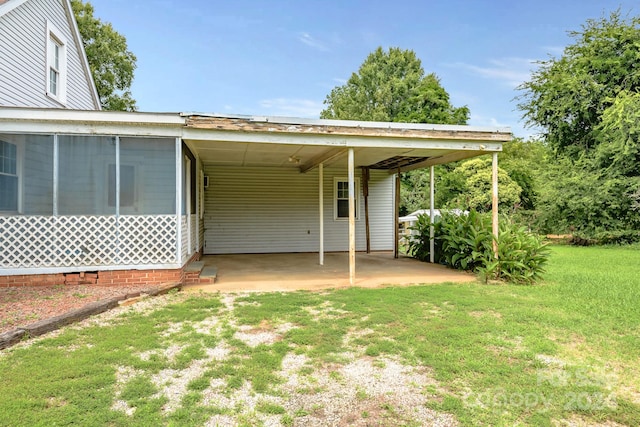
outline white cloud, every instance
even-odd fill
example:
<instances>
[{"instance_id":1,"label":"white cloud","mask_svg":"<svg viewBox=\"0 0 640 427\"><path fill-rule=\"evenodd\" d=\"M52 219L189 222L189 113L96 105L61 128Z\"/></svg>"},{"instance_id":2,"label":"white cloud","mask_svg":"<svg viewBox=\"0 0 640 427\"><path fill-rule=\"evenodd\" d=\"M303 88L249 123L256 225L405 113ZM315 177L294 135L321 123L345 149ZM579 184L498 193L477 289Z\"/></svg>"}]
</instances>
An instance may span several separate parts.
<instances>
[{"instance_id":1,"label":"white cloud","mask_svg":"<svg viewBox=\"0 0 640 427\"><path fill-rule=\"evenodd\" d=\"M328 47L322 42L312 37L309 33L303 32L298 34L298 40L307 45L318 50L323 51L329 51Z\"/></svg>"},{"instance_id":2,"label":"white cloud","mask_svg":"<svg viewBox=\"0 0 640 427\"><path fill-rule=\"evenodd\" d=\"M501 127L509 127L512 125L501 123L496 117L489 117L471 113L469 123L471 125L478 126Z\"/></svg>"},{"instance_id":3,"label":"white cloud","mask_svg":"<svg viewBox=\"0 0 640 427\"><path fill-rule=\"evenodd\" d=\"M337 83L341 85L343 85L347 83L347 79L339 78L333 78L332 80Z\"/></svg>"},{"instance_id":4,"label":"white cloud","mask_svg":"<svg viewBox=\"0 0 640 427\"><path fill-rule=\"evenodd\" d=\"M535 68L535 60L524 58L511 57L511 58L492 59L487 66L481 66L464 63L458 63L452 64L452 66L465 69L483 77L501 81L505 84L513 88L530 79L532 69Z\"/></svg>"},{"instance_id":5,"label":"white cloud","mask_svg":"<svg viewBox=\"0 0 640 427\"><path fill-rule=\"evenodd\" d=\"M260 105L267 115L309 118L318 118L321 112L324 107L322 103L313 100L301 99L277 98L260 101Z\"/></svg>"}]
</instances>

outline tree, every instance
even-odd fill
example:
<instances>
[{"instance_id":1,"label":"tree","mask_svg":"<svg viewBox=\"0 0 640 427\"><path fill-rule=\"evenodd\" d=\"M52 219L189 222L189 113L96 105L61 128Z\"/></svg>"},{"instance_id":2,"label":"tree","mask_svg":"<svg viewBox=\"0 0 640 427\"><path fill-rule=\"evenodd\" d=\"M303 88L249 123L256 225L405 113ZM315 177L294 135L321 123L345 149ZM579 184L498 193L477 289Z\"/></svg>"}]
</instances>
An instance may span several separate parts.
<instances>
[{"instance_id":1,"label":"tree","mask_svg":"<svg viewBox=\"0 0 640 427\"><path fill-rule=\"evenodd\" d=\"M492 159L484 157L479 157L462 162L449 173L443 176L442 182L438 185L439 193L437 199L439 205L454 208L471 209L481 212L491 211L492 205ZM504 169L498 167L499 205L501 209L512 211L521 201L522 188L509 175ZM448 200L444 200L442 195L450 197Z\"/></svg>"},{"instance_id":2,"label":"tree","mask_svg":"<svg viewBox=\"0 0 640 427\"><path fill-rule=\"evenodd\" d=\"M469 117L469 110L467 106L455 107L450 102L449 94L442 86L438 77L432 73L426 76L420 60L412 50L405 50L398 48L390 48L386 51L379 47L369 54L357 72L352 74L346 83L333 89L324 101L326 108L321 112L320 118L328 119L446 124L466 124ZM404 214L427 206L427 198L429 178L427 170L417 170L403 174L400 212Z\"/></svg>"},{"instance_id":3,"label":"tree","mask_svg":"<svg viewBox=\"0 0 640 427\"><path fill-rule=\"evenodd\" d=\"M621 91L636 92L640 90L640 16L624 20L618 11L611 13L609 19L589 20L582 26L582 30L568 33L577 41L566 48L561 58L553 58L539 63L539 69L532 74L531 80L522 84L519 88L521 92L519 106L527 123L542 128L547 143L556 150L567 152L576 157L582 152L591 150L599 143L597 127L601 124L603 112L612 104Z\"/></svg>"},{"instance_id":4,"label":"tree","mask_svg":"<svg viewBox=\"0 0 640 427\"><path fill-rule=\"evenodd\" d=\"M94 16L94 9L91 3L80 0L71 0L72 7L83 42L89 65L98 93L103 110L135 111L137 107L130 91L137 59L133 53L129 51L125 37L115 31L110 23L105 23Z\"/></svg>"},{"instance_id":5,"label":"tree","mask_svg":"<svg viewBox=\"0 0 640 427\"><path fill-rule=\"evenodd\" d=\"M454 124L465 124L469 116L469 109L465 106L456 108L451 105L448 95L435 74L426 75L420 61L412 50L403 50L399 48L391 48L386 52L380 46L366 58L357 73L353 73L346 83L333 89L324 102L326 107L319 116L325 119L335 119L400 122Z\"/></svg>"}]
</instances>

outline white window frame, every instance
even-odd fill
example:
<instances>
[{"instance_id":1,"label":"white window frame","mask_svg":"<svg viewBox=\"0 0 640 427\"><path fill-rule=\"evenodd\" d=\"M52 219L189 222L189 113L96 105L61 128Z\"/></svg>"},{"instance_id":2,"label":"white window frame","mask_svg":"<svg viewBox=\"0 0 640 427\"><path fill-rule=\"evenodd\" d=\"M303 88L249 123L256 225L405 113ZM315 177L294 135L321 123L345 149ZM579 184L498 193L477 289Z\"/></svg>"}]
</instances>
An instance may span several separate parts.
<instances>
[{"instance_id":1,"label":"white window frame","mask_svg":"<svg viewBox=\"0 0 640 427\"><path fill-rule=\"evenodd\" d=\"M49 21L47 21L46 30L46 52L45 87L47 96L65 106L67 97L67 40L57 28ZM58 80L55 93L51 91L50 74L53 69L58 75ZM55 66L54 59L54 51L53 47L58 45L58 67Z\"/></svg>"},{"instance_id":2,"label":"white window frame","mask_svg":"<svg viewBox=\"0 0 640 427\"><path fill-rule=\"evenodd\" d=\"M347 217L338 217L338 182L345 182L348 184L348 177L333 177L333 197L334 217L334 221L349 221L348 215ZM356 214L355 219L357 222L360 218L360 178L356 177L354 180L354 187L355 197L354 197L356 209L355 208Z\"/></svg>"},{"instance_id":3,"label":"white window frame","mask_svg":"<svg viewBox=\"0 0 640 427\"><path fill-rule=\"evenodd\" d=\"M17 177L17 201L16 205L17 210L0 210L0 215L5 215L18 214L22 213L22 197L23 173L22 169L23 165L23 158L24 154L22 142L9 140L6 138L2 138L1 141L16 146L16 174L7 174L0 172L4 175L15 176Z\"/></svg>"}]
</instances>

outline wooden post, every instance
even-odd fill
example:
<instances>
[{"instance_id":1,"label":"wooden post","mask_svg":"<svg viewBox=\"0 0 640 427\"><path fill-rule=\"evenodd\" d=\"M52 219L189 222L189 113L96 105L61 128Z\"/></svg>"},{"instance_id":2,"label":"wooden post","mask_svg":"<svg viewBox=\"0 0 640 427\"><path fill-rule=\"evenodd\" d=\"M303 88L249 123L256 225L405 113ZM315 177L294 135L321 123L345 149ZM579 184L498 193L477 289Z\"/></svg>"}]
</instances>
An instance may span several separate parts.
<instances>
[{"instance_id":1,"label":"wooden post","mask_svg":"<svg viewBox=\"0 0 640 427\"><path fill-rule=\"evenodd\" d=\"M430 262L433 263L435 262L435 253L434 255L435 247L435 242L434 227L433 225L435 217L435 205L434 200L435 188L434 171L435 169L433 165L430 168L430 230Z\"/></svg>"},{"instance_id":2,"label":"wooden post","mask_svg":"<svg viewBox=\"0 0 640 427\"><path fill-rule=\"evenodd\" d=\"M497 240L499 235L498 204L498 153L494 151L492 162L492 231L495 239L493 243L493 248L496 259L498 258L498 247Z\"/></svg>"},{"instance_id":3,"label":"wooden post","mask_svg":"<svg viewBox=\"0 0 640 427\"><path fill-rule=\"evenodd\" d=\"M355 206L354 161L354 152L353 148L349 148L348 153L348 171L349 209L349 281L352 286L355 282Z\"/></svg>"},{"instance_id":4,"label":"wooden post","mask_svg":"<svg viewBox=\"0 0 640 427\"><path fill-rule=\"evenodd\" d=\"M324 266L324 219L323 221L324 214L323 191L323 163L320 163L318 167L319 173L319 264Z\"/></svg>"},{"instance_id":5,"label":"wooden post","mask_svg":"<svg viewBox=\"0 0 640 427\"><path fill-rule=\"evenodd\" d=\"M396 175L395 185L395 189L394 212L394 258L398 258L399 254L399 216L400 194L400 187L401 173L399 168Z\"/></svg>"},{"instance_id":6,"label":"wooden post","mask_svg":"<svg viewBox=\"0 0 640 427\"><path fill-rule=\"evenodd\" d=\"M366 251L368 254L371 252L370 237L369 212L368 197L369 171L369 167L362 167L363 191L364 200L365 220L366 242Z\"/></svg>"}]
</instances>

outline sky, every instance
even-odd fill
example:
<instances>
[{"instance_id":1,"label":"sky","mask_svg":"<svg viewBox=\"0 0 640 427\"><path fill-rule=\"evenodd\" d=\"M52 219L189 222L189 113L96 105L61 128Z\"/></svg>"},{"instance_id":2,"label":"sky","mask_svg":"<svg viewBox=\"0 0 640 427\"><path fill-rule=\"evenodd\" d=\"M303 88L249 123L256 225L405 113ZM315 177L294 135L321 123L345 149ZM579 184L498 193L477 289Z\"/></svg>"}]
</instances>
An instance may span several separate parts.
<instances>
[{"instance_id":1,"label":"sky","mask_svg":"<svg viewBox=\"0 0 640 427\"><path fill-rule=\"evenodd\" d=\"M334 87L344 84L371 52L380 46L414 50L426 73L436 73L455 107L467 105L471 112L469 125L510 127L516 137L535 137L536 129L526 128L517 105L518 85L529 79L538 61L561 55L565 47L575 41L568 32L579 31L586 20L602 18L619 9L623 15L640 15L640 4L635 0L413 0L269 0L91 0L97 17L109 23L127 39L129 49L138 57L132 93L140 111L157 112L192 112L317 118L324 107L323 101Z\"/></svg>"}]
</instances>

